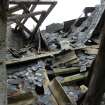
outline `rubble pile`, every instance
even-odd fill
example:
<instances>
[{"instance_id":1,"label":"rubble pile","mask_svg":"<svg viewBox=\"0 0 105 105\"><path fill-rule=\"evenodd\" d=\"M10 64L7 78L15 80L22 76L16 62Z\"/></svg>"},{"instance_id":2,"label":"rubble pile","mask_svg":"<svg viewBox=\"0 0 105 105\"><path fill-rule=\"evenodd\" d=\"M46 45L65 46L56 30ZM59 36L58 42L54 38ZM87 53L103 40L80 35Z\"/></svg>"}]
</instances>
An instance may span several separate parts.
<instances>
[{"instance_id":1,"label":"rubble pile","mask_svg":"<svg viewBox=\"0 0 105 105\"><path fill-rule=\"evenodd\" d=\"M8 81L7 79L8 85L8 90L9 88L8 93L9 91L8 95L11 95L11 93L15 93L16 91L20 89L21 94L23 91L23 93L26 92L30 91L31 92L30 90L34 90L35 89L35 85L36 86L42 87L43 85L43 81L44 77L43 73L44 67L44 63L41 61L36 64L30 67L27 67L26 70L19 72L17 72L11 75L8 75ZM11 88L11 92L10 90Z\"/></svg>"}]
</instances>

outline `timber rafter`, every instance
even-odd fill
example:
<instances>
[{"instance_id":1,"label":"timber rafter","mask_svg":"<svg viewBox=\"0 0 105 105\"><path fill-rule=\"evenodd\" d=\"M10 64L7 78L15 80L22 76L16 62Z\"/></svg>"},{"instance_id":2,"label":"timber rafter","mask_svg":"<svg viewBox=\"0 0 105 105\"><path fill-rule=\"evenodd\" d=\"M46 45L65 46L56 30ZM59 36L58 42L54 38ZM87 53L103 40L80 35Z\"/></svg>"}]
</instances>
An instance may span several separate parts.
<instances>
[{"instance_id":1,"label":"timber rafter","mask_svg":"<svg viewBox=\"0 0 105 105\"><path fill-rule=\"evenodd\" d=\"M9 0L9 4L11 5L15 5L11 7L10 7L8 11L8 21L12 23L14 23L12 22L16 23L16 25L15 29L23 29L21 30L25 31L30 35L31 39L35 37L32 37L36 34L39 29L39 28L49 14L53 9L57 3L56 1L52 1L44 0L46 1L36 0ZM28 20L30 18L32 18L36 24L35 28L34 28L32 33L25 25L25 24ZM49 8L48 9L43 11L44 10L40 11L35 11L35 8L40 5L49 5ZM20 14L14 14L16 15L12 14L16 12L20 10L23 10L23 12L20 16ZM36 15L39 15L40 16L38 20L36 17Z\"/></svg>"}]
</instances>

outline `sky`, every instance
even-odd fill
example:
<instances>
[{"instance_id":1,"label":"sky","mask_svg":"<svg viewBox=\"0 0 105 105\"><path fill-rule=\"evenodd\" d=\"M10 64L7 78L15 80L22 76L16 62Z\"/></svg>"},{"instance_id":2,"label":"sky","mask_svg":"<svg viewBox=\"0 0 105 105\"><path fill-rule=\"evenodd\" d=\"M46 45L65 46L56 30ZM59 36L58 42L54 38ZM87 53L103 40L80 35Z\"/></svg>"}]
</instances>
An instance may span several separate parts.
<instances>
[{"instance_id":1,"label":"sky","mask_svg":"<svg viewBox=\"0 0 105 105\"><path fill-rule=\"evenodd\" d=\"M101 3L99 2L102 0L54 0L58 2L56 6L55 7L44 21L41 26L40 28L41 30L45 29L47 25L54 23L64 23L62 22L66 21L78 18L83 12L82 12L85 7L94 6ZM36 25L36 24L33 20L32 18L29 18L27 22L26 21L25 25L28 29L33 30L33 29ZM44 5L40 5L36 7L34 12L37 11L47 10L48 8L48 6ZM15 24L12 24L11 27L15 27ZM22 13L22 10L21 12L19 11L17 12Z\"/></svg>"},{"instance_id":2,"label":"sky","mask_svg":"<svg viewBox=\"0 0 105 105\"><path fill-rule=\"evenodd\" d=\"M55 0L58 2L56 6L49 15L44 22L41 27L41 29L45 29L45 25L46 26L53 23L63 23L63 21L65 21L77 18L81 15L82 12L85 7L94 6L100 3L100 0Z\"/></svg>"}]
</instances>

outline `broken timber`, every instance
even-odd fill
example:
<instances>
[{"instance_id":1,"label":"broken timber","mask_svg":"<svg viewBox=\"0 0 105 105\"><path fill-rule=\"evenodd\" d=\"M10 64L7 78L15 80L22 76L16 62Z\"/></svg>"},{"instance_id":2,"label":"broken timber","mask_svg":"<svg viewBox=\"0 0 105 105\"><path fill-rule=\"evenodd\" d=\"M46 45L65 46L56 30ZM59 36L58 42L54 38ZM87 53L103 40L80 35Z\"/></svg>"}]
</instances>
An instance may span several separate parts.
<instances>
[{"instance_id":1,"label":"broken timber","mask_svg":"<svg viewBox=\"0 0 105 105\"><path fill-rule=\"evenodd\" d=\"M72 98L67 96L67 95L63 89L63 88L59 82L55 79L49 84L49 86L50 90L54 96L58 104L59 105L76 105L76 104Z\"/></svg>"},{"instance_id":2,"label":"broken timber","mask_svg":"<svg viewBox=\"0 0 105 105\"><path fill-rule=\"evenodd\" d=\"M32 93L23 93L25 94L21 94L17 96L11 97L8 98L8 104L11 105L17 105L15 104L19 105L23 104L23 105L29 105L32 104L32 101L33 103L35 99ZM24 104L25 103L27 102L27 104ZM30 103L31 104L29 104L29 103Z\"/></svg>"},{"instance_id":3,"label":"broken timber","mask_svg":"<svg viewBox=\"0 0 105 105\"><path fill-rule=\"evenodd\" d=\"M58 68L55 68L52 73L51 75L53 75L58 76L67 74L80 72L80 67L72 67L68 68L60 68L62 69Z\"/></svg>"},{"instance_id":4,"label":"broken timber","mask_svg":"<svg viewBox=\"0 0 105 105\"><path fill-rule=\"evenodd\" d=\"M83 80L87 78L88 74L87 71L86 73L82 73L76 74L71 76L65 77L64 78L61 82L62 85L69 85L75 82Z\"/></svg>"}]
</instances>

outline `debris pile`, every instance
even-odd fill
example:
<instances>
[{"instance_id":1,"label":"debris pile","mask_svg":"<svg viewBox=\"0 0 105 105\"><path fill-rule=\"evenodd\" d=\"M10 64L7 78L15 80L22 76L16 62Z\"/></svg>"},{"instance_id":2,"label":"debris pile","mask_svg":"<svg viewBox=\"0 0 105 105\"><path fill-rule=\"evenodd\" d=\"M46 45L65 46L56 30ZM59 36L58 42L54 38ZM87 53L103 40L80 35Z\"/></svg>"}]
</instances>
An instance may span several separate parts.
<instances>
[{"instance_id":1,"label":"debris pile","mask_svg":"<svg viewBox=\"0 0 105 105\"><path fill-rule=\"evenodd\" d=\"M19 72L13 73L15 74L8 75L8 81L7 79L8 85L8 89L9 89L8 91L11 96L11 93L15 93L16 91L20 89L21 94L23 91L23 93L26 92L30 91L31 93L31 90L35 90L35 87L39 86L37 87L43 87L44 73L43 75L44 70L43 72L44 68L44 64L41 60L40 62L37 63L39 64L36 64L30 67L27 67L26 70ZM10 90L11 88L11 92Z\"/></svg>"}]
</instances>

